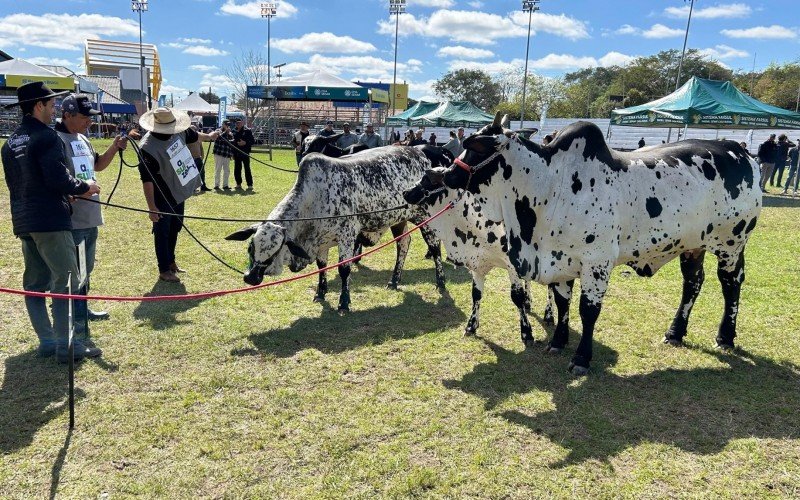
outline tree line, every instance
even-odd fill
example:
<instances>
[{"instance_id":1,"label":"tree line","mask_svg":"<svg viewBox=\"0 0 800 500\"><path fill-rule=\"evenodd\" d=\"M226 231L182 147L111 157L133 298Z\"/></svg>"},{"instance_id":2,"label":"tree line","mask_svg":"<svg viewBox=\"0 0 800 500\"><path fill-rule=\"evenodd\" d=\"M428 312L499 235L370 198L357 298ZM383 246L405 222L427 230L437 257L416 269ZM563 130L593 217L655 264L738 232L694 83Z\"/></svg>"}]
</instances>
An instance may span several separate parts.
<instances>
[{"instance_id":1,"label":"tree line","mask_svg":"<svg viewBox=\"0 0 800 500\"><path fill-rule=\"evenodd\" d=\"M675 91L680 55L679 50L667 50L654 55L636 58L625 66L595 67L575 71L558 78L550 78L528 73L526 85L525 119L538 120L543 110L547 108L547 116L555 118L608 117L612 109L643 104ZM730 80L742 91L766 103L795 111L800 90L800 63L774 64L762 71L734 71L701 54L695 49L689 49L682 64L680 83L684 83L693 76L717 80ZM523 70L515 67L494 77L479 69L459 69L444 74L433 86L433 91L440 97L451 100L469 100L486 111L507 113L512 120L519 120L522 107Z\"/></svg>"}]
</instances>

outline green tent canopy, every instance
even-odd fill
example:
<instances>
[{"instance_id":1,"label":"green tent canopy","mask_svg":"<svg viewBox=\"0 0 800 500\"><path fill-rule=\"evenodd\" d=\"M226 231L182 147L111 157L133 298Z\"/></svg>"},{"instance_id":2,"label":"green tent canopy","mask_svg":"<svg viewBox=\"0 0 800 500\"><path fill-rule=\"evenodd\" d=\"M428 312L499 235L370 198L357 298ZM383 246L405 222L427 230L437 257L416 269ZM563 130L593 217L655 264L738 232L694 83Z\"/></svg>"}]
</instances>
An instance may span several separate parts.
<instances>
[{"instance_id":1,"label":"green tent canopy","mask_svg":"<svg viewBox=\"0 0 800 500\"><path fill-rule=\"evenodd\" d=\"M426 102L422 101L400 114L389 118L386 123L391 126L405 125L415 126L455 127L460 126L476 128L490 123L494 120L494 116L484 112L469 101Z\"/></svg>"},{"instance_id":2,"label":"green tent canopy","mask_svg":"<svg viewBox=\"0 0 800 500\"><path fill-rule=\"evenodd\" d=\"M743 93L730 82L716 81L693 77L678 90L660 99L642 105L612 110L611 125L646 127L682 127L724 129L750 129L771 128L800 129L800 114L766 104Z\"/></svg>"}]
</instances>

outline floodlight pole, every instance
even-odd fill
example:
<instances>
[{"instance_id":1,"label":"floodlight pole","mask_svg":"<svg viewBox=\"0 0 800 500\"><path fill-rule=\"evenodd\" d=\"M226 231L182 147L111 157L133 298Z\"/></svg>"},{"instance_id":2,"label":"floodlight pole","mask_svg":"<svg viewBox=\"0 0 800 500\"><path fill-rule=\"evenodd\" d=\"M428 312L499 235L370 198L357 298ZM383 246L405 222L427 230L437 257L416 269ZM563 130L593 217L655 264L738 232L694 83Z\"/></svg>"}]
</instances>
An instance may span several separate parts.
<instances>
[{"instance_id":1,"label":"floodlight pole","mask_svg":"<svg viewBox=\"0 0 800 500\"><path fill-rule=\"evenodd\" d=\"M268 23L268 62L267 67L268 71L267 78L267 85L271 84L271 18L277 15L278 2L273 3L261 3L261 17L267 19Z\"/></svg>"},{"instance_id":2,"label":"floodlight pole","mask_svg":"<svg viewBox=\"0 0 800 500\"><path fill-rule=\"evenodd\" d=\"M396 22L395 31L394 54L393 85L392 84L390 103L390 113L393 114L396 108L396 97L397 91L396 86L397 64L398 45L399 19L400 15L405 12L406 4L406 0L389 0L389 8L390 16L395 15ZM391 127L391 134L394 135L394 127Z\"/></svg>"},{"instance_id":3,"label":"floodlight pole","mask_svg":"<svg viewBox=\"0 0 800 500\"><path fill-rule=\"evenodd\" d=\"M689 16L688 16L683 47L681 57L679 61L678 73L677 74L675 90L677 91L680 85L680 82L682 70L682 65L685 55L688 39L690 25L694 2L696 0L691 0L690 7ZM668 130L668 134L667 143L669 143L671 139L671 132L672 128L670 127ZM685 138L685 132L684 134L684 140Z\"/></svg>"},{"instance_id":4,"label":"floodlight pole","mask_svg":"<svg viewBox=\"0 0 800 500\"><path fill-rule=\"evenodd\" d=\"M145 67L145 59L143 53L142 24L142 12L148 10L148 0L132 0L131 7L133 11L138 13L139 25L139 41L140 63L140 81L141 91L144 95L145 89L144 75ZM149 89L149 81L148 83L147 88L148 102L147 100L149 110L152 106L152 101Z\"/></svg>"},{"instance_id":5,"label":"floodlight pole","mask_svg":"<svg viewBox=\"0 0 800 500\"><path fill-rule=\"evenodd\" d=\"M540 0L523 0L522 7L523 12L529 13L528 27L526 47L525 67L524 71L521 110L520 117L521 121L520 128L524 128L524 123L526 92L527 77L529 53L531 25L532 21L532 13L539 10L538 4Z\"/></svg>"}]
</instances>

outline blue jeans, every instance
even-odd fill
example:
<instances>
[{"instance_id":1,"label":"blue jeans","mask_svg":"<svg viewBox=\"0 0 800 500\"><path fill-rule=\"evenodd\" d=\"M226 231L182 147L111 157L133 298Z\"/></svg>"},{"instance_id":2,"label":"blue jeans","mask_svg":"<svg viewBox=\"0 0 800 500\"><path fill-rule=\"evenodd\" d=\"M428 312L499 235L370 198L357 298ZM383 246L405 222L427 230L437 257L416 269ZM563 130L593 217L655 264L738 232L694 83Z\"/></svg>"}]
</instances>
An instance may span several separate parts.
<instances>
[{"instance_id":1,"label":"blue jeans","mask_svg":"<svg viewBox=\"0 0 800 500\"><path fill-rule=\"evenodd\" d=\"M70 231L55 231L20 234L25 268L23 275L23 288L27 291L67 293L70 282L73 293L81 287L73 238ZM66 346L68 339L68 301L64 299L52 299L52 323L47 310L45 297L25 297L25 304L32 325L43 347L54 344ZM71 272L72 279L68 278Z\"/></svg>"},{"instance_id":2,"label":"blue jeans","mask_svg":"<svg viewBox=\"0 0 800 500\"><path fill-rule=\"evenodd\" d=\"M159 273L169 271L171 264L175 263L175 251L178 234L182 228L185 204L181 203L171 207L166 203L161 204L160 200L156 200L156 204L158 211L165 212L173 212L181 216L162 216L158 222L153 223L153 230L155 251L158 264Z\"/></svg>"},{"instance_id":3,"label":"blue jeans","mask_svg":"<svg viewBox=\"0 0 800 500\"><path fill-rule=\"evenodd\" d=\"M96 245L98 234L98 227L82 229L72 229L73 243L77 246L83 242L85 245L85 261L86 267L85 272L86 280L84 285L76 292L82 295L87 295L90 287L90 275L93 270L95 262ZM85 330L85 322L88 310L87 302L79 300L74 302L74 315L76 326L76 330Z\"/></svg>"},{"instance_id":4,"label":"blue jeans","mask_svg":"<svg viewBox=\"0 0 800 500\"><path fill-rule=\"evenodd\" d=\"M784 192L788 192L788 190L794 177L794 191L796 192L800 183L800 171L798 171L798 164L791 164L789 168L788 175L785 186Z\"/></svg>"}]
</instances>

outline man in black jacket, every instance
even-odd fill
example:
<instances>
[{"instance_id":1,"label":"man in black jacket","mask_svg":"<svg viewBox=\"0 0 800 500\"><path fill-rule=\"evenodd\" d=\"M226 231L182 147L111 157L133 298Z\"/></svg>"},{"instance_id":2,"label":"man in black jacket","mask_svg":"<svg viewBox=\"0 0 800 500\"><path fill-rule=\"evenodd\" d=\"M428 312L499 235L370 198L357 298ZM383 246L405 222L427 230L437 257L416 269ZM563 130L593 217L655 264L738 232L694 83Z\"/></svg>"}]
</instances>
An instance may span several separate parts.
<instances>
[{"instance_id":1,"label":"man in black jacket","mask_svg":"<svg viewBox=\"0 0 800 500\"><path fill-rule=\"evenodd\" d=\"M777 145L775 141L775 134L771 134L768 140L760 145L757 154L758 160L761 166L761 179L760 186L762 191L766 192L766 184L768 180L771 180L776 161L777 153Z\"/></svg>"},{"instance_id":2,"label":"man in black jacket","mask_svg":"<svg viewBox=\"0 0 800 500\"><path fill-rule=\"evenodd\" d=\"M79 180L70 174L59 137L48 125L54 119L55 97L66 93L54 93L42 82L33 82L17 88L18 102L23 114L22 122L2 148L2 159L6 182L9 190L13 233L21 239L24 262L23 287L26 291L66 293L70 287L75 294L81 286L72 231L70 198L82 196L89 197L100 192L99 186L92 180ZM52 323L47 311L45 299L38 297L25 297L25 305L33 327L39 339L38 354L44 357L55 354L60 362L68 362L68 300L52 299ZM75 340L74 347L74 359L101 356L100 350Z\"/></svg>"},{"instance_id":3,"label":"man in black jacket","mask_svg":"<svg viewBox=\"0 0 800 500\"><path fill-rule=\"evenodd\" d=\"M236 184L236 189L241 190L242 178L242 168L244 165L245 177L249 191L253 189L253 182L250 163L250 153L255 140L253 135L251 129L247 128L241 119L237 119L234 134L234 141L236 148L234 151L234 177Z\"/></svg>"}]
</instances>

